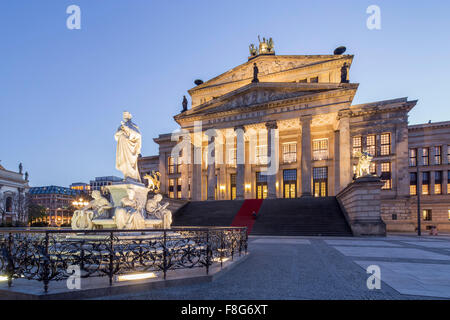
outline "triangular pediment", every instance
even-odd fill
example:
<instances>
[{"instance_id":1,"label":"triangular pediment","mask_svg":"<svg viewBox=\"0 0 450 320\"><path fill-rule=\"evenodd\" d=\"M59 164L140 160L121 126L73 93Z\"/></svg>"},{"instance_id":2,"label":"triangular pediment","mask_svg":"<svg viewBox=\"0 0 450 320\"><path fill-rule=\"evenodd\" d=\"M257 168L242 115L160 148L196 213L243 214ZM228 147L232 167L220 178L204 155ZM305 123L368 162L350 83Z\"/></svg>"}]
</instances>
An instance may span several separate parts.
<instances>
[{"instance_id":1,"label":"triangular pediment","mask_svg":"<svg viewBox=\"0 0 450 320\"><path fill-rule=\"evenodd\" d=\"M346 89L357 89L357 84L318 84L282 83L253 83L228 93L209 102L175 116L175 120L197 116L207 115L241 109L250 108L264 104L286 100L296 98L300 98L320 93Z\"/></svg>"},{"instance_id":2,"label":"triangular pediment","mask_svg":"<svg viewBox=\"0 0 450 320\"><path fill-rule=\"evenodd\" d=\"M348 55L278 55L266 56L262 55L250 60L200 85L189 90L191 94L198 90L216 86L252 78L253 74L253 64L256 63L259 70L259 77L269 76L294 70L340 60L348 60L350 65L354 56Z\"/></svg>"}]
</instances>

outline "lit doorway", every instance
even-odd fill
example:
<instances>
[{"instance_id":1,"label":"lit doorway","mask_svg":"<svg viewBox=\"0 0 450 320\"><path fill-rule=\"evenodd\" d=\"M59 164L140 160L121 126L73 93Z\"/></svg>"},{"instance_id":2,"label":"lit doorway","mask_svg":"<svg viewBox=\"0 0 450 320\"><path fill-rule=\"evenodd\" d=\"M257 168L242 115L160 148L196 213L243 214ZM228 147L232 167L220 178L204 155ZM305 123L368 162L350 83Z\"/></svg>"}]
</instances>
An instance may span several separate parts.
<instances>
[{"instance_id":1,"label":"lit doorway","mask_svg":"<svg viewBox=\"0 0 450 320\"><path fill-rule=\"evenodd\" d=\"M290 169L286 170L283 170L283 182L284 198L296 198L297 192L297 170L295 169Z\"/></svg>"},{"instance_id":2,"label":"lit doorway","mask_svg":"<svg viewBox=\"0 0 450 320\"><path fill-rule=\"evenodd\" d=\"M262 172L257 172L256 175L256 198L259 199L266 199L268 190L267 187L267 175L264 175L260 173Z\"/></svg>"},{"instance_id":3,"label":"lit doorway","mask_svg":"<svg viewBox=\"0 0 450 320\"><path fill-rule=\"evenodd\" d=\"M314 197L327 197L328 195L328 172L327 167L321 167L317 168L313 168L313 191Z\"/></svg>"}]
</instances>

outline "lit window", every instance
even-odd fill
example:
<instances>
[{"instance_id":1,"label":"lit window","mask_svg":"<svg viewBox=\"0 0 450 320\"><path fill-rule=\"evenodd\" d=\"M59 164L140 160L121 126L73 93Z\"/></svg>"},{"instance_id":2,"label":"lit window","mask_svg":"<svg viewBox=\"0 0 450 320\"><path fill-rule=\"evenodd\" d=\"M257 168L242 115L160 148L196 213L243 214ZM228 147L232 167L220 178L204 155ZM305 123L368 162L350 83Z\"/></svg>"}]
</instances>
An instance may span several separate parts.
<instances>
[{"instance_id":1,"label":"lit window","mask_svg":"<svg viewBox=\"0 0 450 320\"><path fill-rule=\"evenodd\" d=\"M313 160L323 160L328 159L328 154L329 156L328 149L328 139L326 138L324 139L314 139L313 142Z\"/></svg>"},{"instance_id":2,"label":"lit window","mask_svg":"<svg viewBox=\"0 0 450 320\"><path fill-rule=\"evenodd\" d=\"M417 173L410 173L410 195L417 195Z\"/></svg>"},{"instance_id":3,"label":"lit window","mask_svg":"<svg viewBox=\"0 0 450 320\"><path fill-rule=\"evenodd\" d=\"M422 211L423 215L423 220L426 221L432 221L432 210L428 209L425 209Z\"/></svg>"},{"instance_id":4,"label":"lit window","mask_svg":"<svg viewBox=\"0 0 450 320\"><path fill-rule=\"evenodd\" d=\"M391 137L390 133L386 133L381 135L381 145L380 154L381 156L390 155L391 153Z\"/></svg>"},{"instance_id":5,"label":"lit window","mask_svg":"<svg viewBox=\"0 0 450 320\"><path fill-rule=\"evenodd\" d=\"M353 137L353 156L355 156L357 152L362 152L362 137Z\"/></svg>"},{"instance_id":6,"label":"lit window","mask_svg":"<svg viewBox=\"0 0 450 320\"><path fill-rule=\"evenodd\" d=\"M174 187L175 183L175 179L169 179L169 198L175 198Z\"/></svg>"},{"instance_id":7,"label":"lit window","mask_svg":"<svg viewBox=\"0 0 450 320\"><path fill-rule=\"evenodd\" d=\"M429 148L422 148L422 162L424 166L428 166L429 164Z\"/></svg>"},{"instance_id":8,"label":"lit window","mask_svg":"<svg viewBox=\"0 0 450 320\"><path fill-rule=\"evenodd\" d=\"M168 157L168 162L169 174L174 174L176 172L176 168L175 164L174 159L173 157Z\"/></svg>"},{"instance_id":9,"label":"lit window","mask_svg":"<svg viewBox=\"0 0 450 320\"><path fill-rule=\"evenodd\" d=\"M367 151L371 156L375 156L376 154L376 136L374 135L368 135L366 141L367 147Z\"/></svg>"},{"instance_id":10,"label":"lit window","mask_svg":"<svg viewBox=\"0 0 450 320\"><path fill-rule=\"evenodd\" d=\"M392 188L391 169L391 163L389 162L383 162L385 163L381 163L381 173L382 171L381 177L381 181L384 182L382 189L387 190L393 189Z\"/></svg>"},{"instance_id":11,"label":"lit window","mask_svg":"<svg viewBox=\"0 0 450 320\"><path fill-rule=\"evenodd\" d=\"M267 164L267 145L258 145L256 149L256 164L260 165L264 165Z\"/></svg>"},{"instance_id":12,"label":"lit window","mask_svg":"<svg viewBox=\"0 0 450 320\"><path fill-rule=\"evenodd\" d=\"M283 143L282 147L283 153L283 162L286 163L293 163L297 161L297 144L294 142L291 142L287 143Z\"/></svg>"},{"instance_id":13,"label":"lit window","mask_svg":"<svg viewBox=\"0 0 450 320\"><path fill-rule=\"evenodd\" d=\"M429 189L430 173L428 172L422 172L422 194L425 195L429 195Z\"/></svg>"},{"instance_id":14,"label":"lit window","mask_svg":"<svg viewBox=\"0 0 450 320\"><path fill-rule=\"evenodd\" d=\"M369 170L372 175L376 175L377 171L376 173L376 164L375 162L371 162L370 165Z\"/></svg>"},{"instance_id":15,"label":"lit window","mask_svg":"<svg viewBox=\"0 0 450 320\"><path fill-rule=\"evenodd\" d=\"M448 220L450 220L450 208L448 211Z\"/></svg>"},{"instance_id":16,"label":"lit window","mask_svg":"<svg viewBox=\"0 0 450 320\"><path fill-rule=\"evenodd\" d=\"M435 152L434 157L435 161L435 165L441 165L442 163L442 147L440 146L435 146L434 149Z\"/></svg>"},{"instance_id":17,"label":"lit window","mask_svg":"<svg viewBox=\"0 0 450 320\"><path fill-rule=\"evenodd\" d=\"M409 149L409 166L413 167L417 166L417 149Z\"/></svg>"},{"instance_id":18,"label":"lit window","mask_svg":"<svg viewBox=\"0 0 450 320\"><path fill-rule=\"evenodd\" d=\"M435 181L434 190L434 194L442 194L442 171L436 171L435 174Z\"/></svg>"},{"instance_id":19,"label":"lit window","mask_svg":"<svg viewBox=\"0 0 450 320\"><path fill-rule=\"evenodd\" d=\"M327 196L328 174L328 168L326 167L320 167L318 168L313 168L313 193L315 197L325 197Z\"/></svg>"}]
</instances>

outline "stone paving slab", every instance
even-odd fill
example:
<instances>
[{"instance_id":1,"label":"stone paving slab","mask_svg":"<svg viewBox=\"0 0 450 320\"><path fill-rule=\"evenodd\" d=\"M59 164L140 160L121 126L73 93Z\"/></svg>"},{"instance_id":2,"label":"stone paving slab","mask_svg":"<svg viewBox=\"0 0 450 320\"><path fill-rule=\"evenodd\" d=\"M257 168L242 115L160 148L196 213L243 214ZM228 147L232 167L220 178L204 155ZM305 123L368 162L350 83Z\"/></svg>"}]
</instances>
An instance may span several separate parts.
<instances>
[{"instance_id":1,"label":"stone paving slab","mask_svg":"<svg viewBox=\"0 0 450 320\"><path fill-rule=\"evenodd\" d=\"M308 240L304 239L285 239L281 238L279 239L260 239L254 240L250 243L259 244L270 244L289 245L298 245L302 244L303 245L308 245L312 243Z\"/></svg>"},{"instance_id":2,"label":"stone paving slab","mask_svg":"<svg viewBox=\"0 0 450 320\"><path fill-rule=\"evenodd\" d=\"M405 243L413 245L421 246L429 248L448 249L450 249L450 242L444 241L402 241Z\"/></svg>"},{"instance_id":3,"label":"stone paving slab","mask_svg":"<svg viewBox=\"0 0 450 320\"><path fill-rule=\"evenodd\" d=\"M340 246L344 245L349 246L368 246L373 247L371 246L388 247L398 247L402 245L398 244L397 244L386 242L386 240L375 240L377 241L369 240L325 240L326 243L330 245L335 245Z\"/></svg>"},{"instance_id":4,"label":"stone paving slab","mask_svg":"<svg viewBox=\"0 0 450 320\"><path fill-rule=\"evenodd\" d=\"M361 261L354 261L365 270L370 265L378 265L381 270L381 280L402 294L409 295L414 295L445 298L450 298L450 265L440 264L409 263L399 262L362 261Z\"/></svg>"},{"instance_id":5,"label":"stone paving slab","mask_svg":"<svg viewBox=\"0 0 450 320\"><path fill-rule=\"evenodd\" d=\"M431 252L425 250L410 248L394 248L388 247L384 248L372 247L356 247L338 246L333 247L346 256L359 257L379 258L408 259L420 259L441 260L450 261L450 256L445 255Z\"/></svg>"}]
</instances>

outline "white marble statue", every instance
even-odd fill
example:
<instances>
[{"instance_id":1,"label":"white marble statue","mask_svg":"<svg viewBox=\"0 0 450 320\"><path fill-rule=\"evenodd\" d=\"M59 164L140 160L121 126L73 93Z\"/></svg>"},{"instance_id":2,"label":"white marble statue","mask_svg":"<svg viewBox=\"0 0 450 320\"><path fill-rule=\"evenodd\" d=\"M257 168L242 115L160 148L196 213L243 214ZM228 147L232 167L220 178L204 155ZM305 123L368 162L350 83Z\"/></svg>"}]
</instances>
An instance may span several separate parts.
<instances>
[{"instance_id":1,"label":"white marble statue","mask_svg":"<svg viewBox=\"0 0 450 320\"><path fill-rule=\"evenodd\" d=\"M371 175L370 170L370 165L373 158L369 153L365 152L356 152L355 156L359 158L359 160L356 169L356 178L358 178Z\"/></svg>"},{"instance_id":2,"label":"white marble statue","mask_svg":"<svg viewBox=\"0 0 450 320\"><path fill-rule=\"evenodd\" d=\"M169 229L171 228L172 220L172 215L171 211L167 209L168 204L170 203L166 203L162 205L160 203L162 199L163 198L161 194L156 194L153 198L148 200L146 206L147 213L156 217L157 218L162 220L163 228L164 229Z\"/></svg>"},{"instance_id":3,"label":"white marble statue","mask_svg":"<svg viewBox=\"0 0 450 320\"><path fill-rule=\"evenodd\" d=\"M92 220L99 218L106 217L108 210L112 208L112 206L106 198L104 198L98 190L92 191L92 196L95 200L90 201L89 204L80 210L76 210L72 218L71 223L72 229L77 230L90 230L94 228Z\"/></svg>"},{"instance_id":4,"label":"white marble statue","mask_svg":"<svg viewBox=\"0 0 450 320\"><path fill-rule=\"evenodd\" d=\"M115 135L115 140L117 141L116 162L116 168L123 173L125 179L130 178L140 182L141 181L137 163L141 148L142 143L141 136L138 126L131 121L132 115L128 112L123 112L123 120Z\"/></svg>"},{"instance_id":5,"label":"white marble statue","mask_svg":"<svg viewBox=\"0 0 450 320\"><path fill-rule=\"evenodd\" d=\"M127 196L121 200L121 206L116 208L114 217L114 221L116 225L117 229L129 229L133 230L140 229L144 229L146 225L145 224L145 219L141 212L136 199L135 198L135 191L131 188L127 190Z\"/></svg>"}]
</instances>

